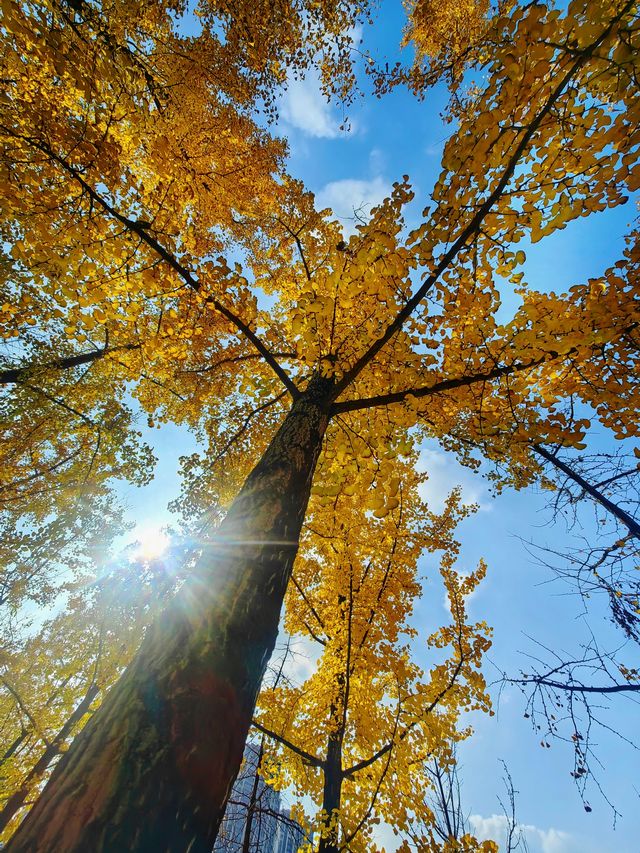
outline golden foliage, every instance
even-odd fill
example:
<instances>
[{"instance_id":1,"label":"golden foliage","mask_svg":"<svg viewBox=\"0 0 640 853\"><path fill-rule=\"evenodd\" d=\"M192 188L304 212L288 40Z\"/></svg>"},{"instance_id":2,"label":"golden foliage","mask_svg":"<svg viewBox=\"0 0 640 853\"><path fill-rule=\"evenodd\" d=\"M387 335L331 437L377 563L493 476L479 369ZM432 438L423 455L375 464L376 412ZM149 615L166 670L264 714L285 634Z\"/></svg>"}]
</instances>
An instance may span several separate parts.
<instances>
[{"instance_id":1,"label":"golden foliage","mask_svg":"<svg viewBox=\"0 0 640 853\"><path fill-rule=\"evenodd\" d=\"M415 794L431 786L421 761L429 756L453 762L452 745L470 734L469 725L458 726L464 710L491 710L479 665L490 644L487 625L467 622L465 601L485 575L485 565L465 576L453 568L459 545L452 536L458 520L470 512L453 491L442 514L431 513L417 493L424 478L416 475L412 458L397 466L398 474L385 484L384 509L362 514L361 497L350 495L351 487L344 485L330 506L317 506L312 512L286 600L285 626L290 636L315 642L318 659L314 672L302 681L278 683L261 693L258 718L261 730L273 732L278 738L267 744L262 773L277 787L291 786L299 797L311 797L318 811L307 819L308 830L356 852L377 850L371 833L382 819L402 835L418 818L428 824L432 818L427 803ZM416 568L421 554L442 551L440 566L452 622L426 637L418 635L411 613L423 587ZM427 673L415 662L416 653L426 645L427 657L434 662ZM327 780L336 779L342 793L333 798L327 792Z\"/></svg>"},{"instance_id":2,"label":"golden foliage","mask_svg":"<svg viewBox=\"0 0 640 853\"><path fill-rule=\"evenodd\" d=\"M153 460L136 427L130 399L154 422L183 424L202 440L202 452L184 460L185 491L179 502L187 517L226 508L288 414L290 404L323 375L329 424L315 474L306 535L289 598L289 630L304 634L305 596L327 611L332 637L344 637L346 583L358 586L363 619L380 588L396 526L409 525L384 598L389 635L357 623L369 660L354 688L352 761L376 750L393 727L393 702L408 719L412 735L440 744L464 706L487 705L476 665L487 641L461 617L430 639L432 648L463 647L470 661L463 688L450 690L442 708L422 722L421 712L448 681L456 655L424 677L396 644L416 593L415 560L438 528L434 517L419 528L421 507L409 461L420 440L434 438L473 468L484 457L497 465L496 483L525 486L541 474L531 448L538 443L581 449L590 422L574 412L587 405L615 439L638 435L638 233L632 230L624 256L604 272L561 293L525 281L523 240L542 241L577 219L623 204L640 185L637 79L640 29L632 0L573 0L564 11L539 3L489 8L488 4L417 2L410 7L409 37L418 49L417 63L379 81L379 91L405 81L419 94L443 75L458 83L466 70L479 76L474 86L454 92L449 113L452 131L428 208L409 234L402 218L414 195L407 176L349 239L284 170L285 146L261 127L251 112L289 73L320 65L326 87L345 97L353 82L346 26L369 14L365 3L201 3L199 33L183 36L175 22L181 5L7 0L2 5L0 176L4 205L0 308L3 389L2 512L12 536L60 538L64 524L112 509L107 490L114 477L144 482ZM336 714L327 712L329 674L344 671L344 639L327 644L326 661L307 691L326 723L295 734L326 739ZM13 599L50 600L55 590L25 583L28 559L20 558ZM461 601L481 575L461 583L446 556L443 575L450 596ZM273 726L289 724L283 690L270 698ZM391 817L400 828L411 806L399 797ZM519 299L511 318L501 312L505 290ZM404 774L407 747L396 744L393 760ZM376 807L383 813L390 796L382 793Z\"/></svg>"}]
</instances>

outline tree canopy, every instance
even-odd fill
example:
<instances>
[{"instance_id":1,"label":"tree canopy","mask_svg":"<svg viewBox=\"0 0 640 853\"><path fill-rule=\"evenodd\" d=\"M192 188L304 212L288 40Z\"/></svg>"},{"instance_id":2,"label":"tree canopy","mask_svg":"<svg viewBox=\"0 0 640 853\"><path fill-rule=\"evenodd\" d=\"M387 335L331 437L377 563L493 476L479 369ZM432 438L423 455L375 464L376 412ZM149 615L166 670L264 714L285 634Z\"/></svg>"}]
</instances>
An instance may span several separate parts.
<instances>
[{"instance_id":1,"label":"tree canopy","mask_svg":"<svg viewBox=\"0 0 640 853\"><path fill-rule=\"evenodd\" d=\"M4 199L1 318L3 392L2 523L12 547L2 597L16 612L31 601L51 606L60 590L50 581L56 558L80 574L93 529L112 535L119 513L109 489L115 478L148 481L153 459L134 422L138 408L154 423L179 423L197 434L202 450L184 460L184 491L177 503L191 524L210 524L182 588L150 626L131 665L63 758L9 850L160 849L210 851L237 768L292 571L308 601L326 583L322 606L342 593L331 572L365 559L360 540L335 534L340 556L330 567L306 535L295 567L301 532L339 523L344 501L360 516L371 558L383 559L386 526L397 516L403 482L410 517L420 508L407 468L420 441L433 438L471 467L487 462L497 488L549 481L543 467L565 451L585 449L585 434L593 418L616 440L638 437L638 230L632 226L624 255L607 270L560 293L525 280L523 241L540 242L578 218L624 203L639 186L638 5L632 0L574 0L564 9L542 3L410 3L405 38L414 55L407 65L367 63L377 95L405 84L421 99L441 79L449 83L451 133L429 204L412 230L404 225L414 195L408 176L399 177L390 196L348 237L287 169L285 144L272 136L262 117L274 112L276 88L290 76L317 67L328 93L348 100L353 90L356 27L375 12L359 2L200 3L196 35L184 35L181 4L7 0L2 6L2 97L0 170ZM510 317L501 311L505 291L518 297ZM474 695L470 687L458 695L459 708Z\"/></svg>"}]
</instances>

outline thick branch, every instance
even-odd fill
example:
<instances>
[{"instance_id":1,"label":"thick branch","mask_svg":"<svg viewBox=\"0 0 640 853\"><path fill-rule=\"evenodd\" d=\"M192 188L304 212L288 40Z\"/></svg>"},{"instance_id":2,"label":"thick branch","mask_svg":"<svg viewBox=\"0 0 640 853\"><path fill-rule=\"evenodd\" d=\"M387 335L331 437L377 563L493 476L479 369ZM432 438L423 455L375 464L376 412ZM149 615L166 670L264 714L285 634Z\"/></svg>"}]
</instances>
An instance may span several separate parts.
<instances>
[{"instance_id":1,"label":"thick branch","mask_svg":"<svg viewBox=\"0 0 640 853\"><path fill-rule=\"evenodd\" d=\"M334 404L331 411L332 416L340 413L396 403L405 401L409 397L422 398L438 393L462 387L466 387L479 382L486 382L538 366L549 359L557 358L559 353L549 352L537 359L530 361L497 367L485 373L478 373L450 379L442 380L431 385L378 395L371 397L339 402Z\"/></svg>"},{"instance_id":2,"label":"thick branch","mask_svg":"<svg viewBox=\"0 0 640 853\"><path fill-rule=\"evenodd\" d=\"M21 732L6 749L0 760L0 767L11 758L26 739L30 732L30 729L23 726Z\"/></svg>"},{"instance_id":3,"label":"thick branch","mask_svg":"<svg viewBox=\"0 0 640 853\"><path fill-rule=\"evenodd\" d=\"M83 189L95 203L127 229L134 233L154 251L169 267L173 269L188 286L196 292L200 292L202 283L181 262L147 230L147 226L138 221L130 219L119 212L105 199L83 178L81 173L64 159L58 155L47 145L31 138L22 137L30 144L58 163ZM300 393L297 387L276 360L266 346L242 319L210 294L205 301L211 305L250 341L278 377L292 397L296 399Z\"/></svg>"},{"instance_id":4,"label":"thick branch","mask_svg":"<svg viewBox=\"0 0 640 853\"><path fill-rule=\"evenodd\" d=\"M91 704L99 692L99 687L92 682L83 698L65 722L52 741L48 744L38 760L29 772L18 790L13 793L0 813L0 833L4 830L19 810L24 806L32 784L42 776L56 757L61 754L65 743L75 727L90 710Z\"/></svg>"},{"instance_id":5,"label":"thick branch","mask_svg":"<svg viewBox=\"0 0 640 853\"><path fill-rule=\"evenodd\" d=\"M282 736L266 728L253 719L251 724L261 732L270 738L278 742L297 755L302 758L305 763L315 767L321 768L324 762L316 757L298 747Z\"/></svg>"},{"instance_id":6,"label":"thick branch","mask_svg":"<svg viewBox=\"0 0 640 853\"><path fill-rule=\"evenodd\" d=\"M18 691L3 677L0 678L0 682L10 693L18 706L28 719L31 725L33 730L37 732L40 737L47 747L49 746L49 742L41 730L33 716L22 699Z\"/></svg>"},{"instance_id":7,"label":"thick branch","mask_svg":"<svg viewBox=\"0 0 640 853\"><path fill-rule=\"evenodd\" d=\"M568 70L524 133L496 186L479 208L455 241L445 253L436 267L387 327L384 332L355 363L336 386L336 397L346 389L377 354L401 328L438 279L478 229L507 186L528 146L543 121L575 75L605 39L616 25L633 6L636 0L629 0L616 17L612 19L597 39L584 49Z\"/></svg>"},{"instance_id":8,"label":"thick branch","mask_svg":"<svg viewBox=\"0 0 640 853\"><path fill-rule=\"evenodd\" d=\"M141 344L125 344L125 345L89 351L72 356L64 357L40 364L33 364L0 370L0 384L18 383L24 376L32 372L47 369L53 369L64 370L91 363L111 353L139 349Z\"/></svg>"}]
</instances>

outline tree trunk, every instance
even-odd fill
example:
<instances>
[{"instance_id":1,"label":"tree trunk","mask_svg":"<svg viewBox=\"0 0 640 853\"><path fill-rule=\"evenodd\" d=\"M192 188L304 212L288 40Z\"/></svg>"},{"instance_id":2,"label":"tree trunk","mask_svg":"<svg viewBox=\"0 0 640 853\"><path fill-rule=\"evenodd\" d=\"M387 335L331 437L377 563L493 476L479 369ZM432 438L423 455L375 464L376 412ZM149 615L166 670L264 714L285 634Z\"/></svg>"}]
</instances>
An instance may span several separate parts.
<instances>
[{"instance_id":1,"label":"tree trunk","mask_svg":"<svg viewBox=\"0 0 640 853\"><path fill-rule=\"evenodd\" d=\"M95 684L91 684L86 693L49 745L45 749L36 763L26 776L22 785L8 800L5 806L0 812L0 834L2 833L18 811L22 808L34 781L39 779L46 771L52 762L61 752L65 743L75 727L89 711L91 704L99 692L99 688Z\"/></svg>"},{"instance_id":2,"label":"tree trunk","mask_svg":"<svg viewBox=\"0 0 640 853\"><path fill-rule=\"evenodd\" d=\"M30 732L30 729L23 728L20 735L18 735L12 743L8 746L0 760L0 767L10 759L27 737Z\"/></svg>"},{"instance_id":3,"label":"tree trunk","mask_svg":"<svg viewBox=\"0 0 640 853\"><path fill-rule=\"evenodd\" d=\"M323 811L327 814L326 819L329 825L335 812L339 811L341 803L341 790L343 778L342 767L342 736L340 732L330 737L324 767ZM331 827L328 834L321 838L318 849L318 853L339 853L339 829L337 823Z\"/></svg>"},{"instance_id":4,"label":"tree trunk","mask_svg":"<svg viewBox=\"0 0 640 853\"><path fill-rule=\"evenodd\" d=\"M60 762L40 798L8 845L9 853L127 853L210 853L230 790L240 765L260 682L276 639L281 606L297 548L314 470L328 420L330 381L316 378L291 409L259 463L247 479L214 538L206 548L193 575L148 632L137 656Z\"/></svg>"}]
</instances>

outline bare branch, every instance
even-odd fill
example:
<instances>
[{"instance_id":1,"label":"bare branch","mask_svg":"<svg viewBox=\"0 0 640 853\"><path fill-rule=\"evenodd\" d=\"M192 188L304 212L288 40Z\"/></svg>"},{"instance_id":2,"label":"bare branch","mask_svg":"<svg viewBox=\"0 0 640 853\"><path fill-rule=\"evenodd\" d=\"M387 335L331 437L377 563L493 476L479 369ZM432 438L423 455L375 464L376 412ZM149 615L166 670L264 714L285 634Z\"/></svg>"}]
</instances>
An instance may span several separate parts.
<instances>
[{"instance_id":1,"label":"bare branch","mask_svg":"<svg viewBox=\"0 0 640 853\"><path fill-rule=\"evenodd\" d=\"M640 524L619 506L608 499L601 491L586 480L576 471L564 462L557 455L550 453L542 444L535 444L532 449L539 455L554 466L577 484L588 494L605 508L625 526L633 537L640 538Z\"/></svg>"}]
</instances>

